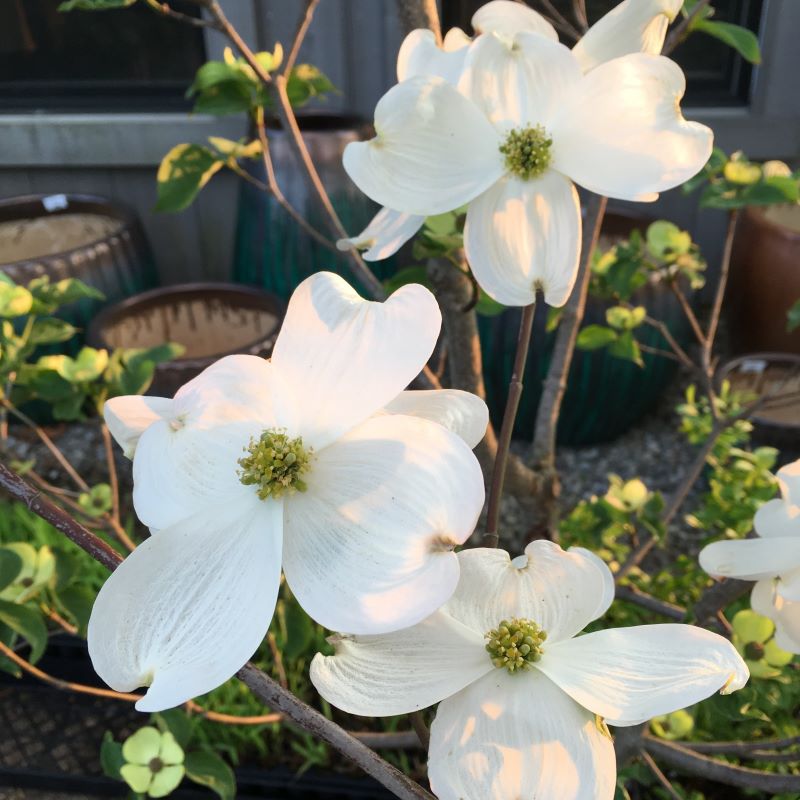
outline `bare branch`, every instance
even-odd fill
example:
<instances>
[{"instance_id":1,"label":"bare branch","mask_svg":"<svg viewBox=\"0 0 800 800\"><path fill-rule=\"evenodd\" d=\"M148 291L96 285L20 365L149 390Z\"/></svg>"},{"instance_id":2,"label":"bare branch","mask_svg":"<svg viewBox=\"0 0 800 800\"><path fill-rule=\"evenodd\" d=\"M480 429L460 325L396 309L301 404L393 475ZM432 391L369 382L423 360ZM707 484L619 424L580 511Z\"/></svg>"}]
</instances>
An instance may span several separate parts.
<instances>
[{"instance_id":1,"label":"bare branch","mask_svg":"<svg viewBox=\"0 0 800 800\"><path fill-rule=\"evenodd\" d=\"M441 45L442 39L441 27L436 0L396 0L397 9L403 35L406 35L414 29L427 28L434 32L437 43Z\"/></svg>"},{"instance_id":2,"label":"bare branch","mask_svg":"<svg viewBox=\"0 0 800 800\"><path fill-rule=\"evenodd\" d=\"M684 620L687 612L685 608L659 599L638 589L633 586L623 586L616 589L616 599L630 602L640 606L646 609L670 618L680 621Z\"/></svg>"},{"instance_id":3,"label":"bare branch","mask_svg":"<svg viewBox=\"0 0 800 800\"><path fill-rule=\"evenodd\" d=\"M283 67L283 75L289 76L296 62L301 47L313 18L314 13L318 5L320 0L306 0L306 6L295 33L291 47Z\"/></svg>"},{"instance_id":4,"label":"bare branch","mask_svg":"<svg viewBox=\"0 0 800 800\"><path fill-rule=\"evenodd\" d=\"M664 46L661 53L666 56L671 54L680 43L685 39L689 32L689 28L694 20L709 4L711 0L700 0L688 15L684 16L682 20L673 29L667 38Z\"/></svg>"}]
</instances>

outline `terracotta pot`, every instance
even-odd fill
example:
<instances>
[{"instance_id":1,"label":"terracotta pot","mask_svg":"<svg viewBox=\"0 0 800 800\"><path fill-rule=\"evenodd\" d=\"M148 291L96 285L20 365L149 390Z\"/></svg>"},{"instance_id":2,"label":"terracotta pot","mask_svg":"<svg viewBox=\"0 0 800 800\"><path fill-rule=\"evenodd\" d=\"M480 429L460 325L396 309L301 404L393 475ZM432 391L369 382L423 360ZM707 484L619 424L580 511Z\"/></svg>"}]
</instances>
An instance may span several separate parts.
<instances>
[{"instance_id":1,"label":"terracotta pot","mask_svg":"<svg viewBox=\"0 0 800 800\"><path fill-rule=\"evenodd\" d=\"M754 438L760 443L780 448L783 456L800 450L800 356L791 354L770 352L755 352L734 359L722 365L718 371L716 381L718 389L724 380L728 380L733 388L751 393L760 398L770 395L770 399L764 400L751 418L754 428Z\"/></svg>"},{"instance_id":2,"label":"terracotta pot","mask_svg":"<svg viewBox=\"0 0 800 800\"><path fill-rule=\"evenodd\" d=\"M167 287L142 293L104 310L91 322L87 339L92 346L112 349L117 347L140 348L155 346L168 341L177 342L187 347L184 357L158 365L150 394L172 397L177 389L222 356L243 353L266 357L270 355L282 321L285 308L283 302L273 294L255 288L223 283L192 283Z\"/></svg>"},{"instance_id":3,"label":"terracotta pot","mask_svg":"<svg viewBox=\"0 0 800 800\"><path fill-rule=\"evenodd\" d=\"M800 354L800 329L790 333L786 330L787 314L794 302L800 299L800 206L777 206L768 208L748 208L743 212L738 225L733 247L730 280L725 300L725 310L732 350L736 354L760 351L783 352Z\"/></svg>"}]
</instances>

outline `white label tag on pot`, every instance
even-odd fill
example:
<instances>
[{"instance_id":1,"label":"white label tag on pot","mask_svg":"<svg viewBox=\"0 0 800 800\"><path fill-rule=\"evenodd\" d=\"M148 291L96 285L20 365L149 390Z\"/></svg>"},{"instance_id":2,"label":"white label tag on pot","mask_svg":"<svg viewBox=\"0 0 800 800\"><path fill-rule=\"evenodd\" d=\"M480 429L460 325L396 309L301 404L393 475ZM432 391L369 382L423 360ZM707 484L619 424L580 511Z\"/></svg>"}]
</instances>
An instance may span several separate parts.
<instances>
[{"instance_id":1,"label":"white label tag on pot","mask_svg":"<svg viewBox=\"0 0 800 800\"><path fill-rule=\"evenodd\" d=\"M763 373L767 366L767 362L762 359L747 359L742 362L740 366L740 371L744 373Z\"/></svg>"},{"instance_id":2,"label":"white label tag on pot","mask_svg":"<svg viewBox=\"0 0 800 800\"><path fill-rule=\"evenodd\" d=\"M48 196L42 199L42 203L46 211L50 212L61 209L64 209L68 207L68 201L66 195L62 194Z\"/></svg>"}]
</instances>

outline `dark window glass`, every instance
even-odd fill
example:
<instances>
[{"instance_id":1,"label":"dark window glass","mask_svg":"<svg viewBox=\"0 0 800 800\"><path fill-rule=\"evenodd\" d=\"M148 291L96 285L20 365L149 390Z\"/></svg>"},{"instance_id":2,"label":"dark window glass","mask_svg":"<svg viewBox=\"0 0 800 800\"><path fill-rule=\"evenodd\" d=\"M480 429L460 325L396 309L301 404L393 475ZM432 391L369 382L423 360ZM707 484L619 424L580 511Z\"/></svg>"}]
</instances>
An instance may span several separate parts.
<instances>
[{"instance_id":1,"label":"dark window glass","mask_svg":"<svg viewBox=\"0 0 800 800\"><path fill-rule=\"evenodd\" d=\"M61 13L57 10L60 0L0 0L0 110L7 112L24 110L77 111L169 110L189 107L184 94L197 69L206 60L202 29L161 18L143 3L128 8L96 12L76 11ZM171 0L171 8L197 16L197 5Z\"/></svg>"},{"instance_id":2,"label":"dark window glass","mask_svg":"<svg viewBox=\"0 0 800 800\"><path fill-rule=\"evenodd\" d=\"M744 106L749 102L753 68L733 50L714 38L700 32L692 34L671 56L683 67L687 77L687 92L684 102L685 106ZM715 20L743 25L758 34L764 4L763 0L714 0ZM446 28L458 26L469 32L471 15L485 0L443 0L443 23ZM618 0L587 0L587 8L590 21L594 21L618 4ZM551 0L552 4L571 20L572 0ZM529 6L542 10L535 0L530 0Z\"/></svg>"}]
</instances>

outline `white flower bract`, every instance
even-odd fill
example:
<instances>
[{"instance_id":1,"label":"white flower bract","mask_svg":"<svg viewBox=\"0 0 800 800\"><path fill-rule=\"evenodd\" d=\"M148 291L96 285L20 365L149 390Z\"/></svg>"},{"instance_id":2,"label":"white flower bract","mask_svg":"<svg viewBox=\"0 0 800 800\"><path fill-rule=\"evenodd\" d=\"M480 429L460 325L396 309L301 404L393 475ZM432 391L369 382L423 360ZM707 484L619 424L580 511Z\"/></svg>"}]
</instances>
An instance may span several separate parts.
<instances>
[{"instance_id":1,"label":"white flower bract","mask_svg":"<svg viewBox=\"0 0 800 800\"><path fill-rule=\"evenodd\" d=\"M676 0L626 0L595 25L572 51L558 43L554 29L536 13L517 3L495 0L477 11L472 23L479 35L470 43L460 31L450 49L438 49L430 32L414 31L404 42L398 69L399 83L380 100L375 111L376 137L369 142L349 144L343 160L347 172L363 192L386 207L366 237L373 257L385 257L413 235L425 216L443 213L468 203L464 248L471 268L482 288L497 301L509 305L528 305L540 287L549 305L564 305L574 282L581 245L581 214L575 184L612 198L646 201L694 176L706 162L713 146L711 130L683 118L678 105L686 87L683 73L673 61L652 54L660 50L668 22L677 14ZM526 138L548 156L535 171L524 169ZM517 160L501 153L511 137L523 134ZM402 214L402 237L390 223Z\"/></svg>"},{"instance_id":2,"label":"white flower bract","mask_svg":"<svg viewBox=\"0 0 800 800\"><path fill-rule=\"evenodd\" d=\"M438 307L429 291L415 284L401 288L384 303L364 302L342 278L322 272L306 280L293 294L271 361L244 355L224 357L178 391L173 399L122 397L107 401L105 415L114 437L133 458L135 508L139 518L155 532L114 571L97 598L89 626L89 651L98 674L118 692L150 686L137 708L150 711L166 708L208 691L232 676L256 650L271 623L282 569L295 596L309 615L330 629L372 634L418 623L446 601L458 583L459 563L452 549L471 535L484 499L483 475L471 449L483 436L489 417L481 399L461 391L403 391L426 364L436 342L441 322ZM272 447L294 454L285 463ZM243 465L243 449L254 457Z\"/></svg>"},{"instance_id":3,"label":"white flower bract","mask_svg":"<svg viewBox=\"0 0 800 800\"><path fill-rule=\"evenodd\" d=\"M752 539L719 541L706 546L701 552L699 558L701 567L712 576L756 581L751 594L751 606L754 611L771 619L775 625L775 642L781 649L796 654L800 653L800 459L780 469L777 474L781 497L765 502L755 514L754 525L757 537Z\"/></svg>"},{"instance_id":4,"label":"white flower bract","mask_svg":"<svg viewBox=\"0 0 800 800\"><path fill-rule=\"evenodd\" d=\"M324 698L348 713L369 716L407 713L440 702L431 730L428 767L431 786L440 800L506 800L520 797L542 800L610 800L614 795L616 772L613 744L603 721L625 727L689 706L720 690L727 693L742 687L749 677L747 667L731 643L717 634L689 625L663 624L604 630L578 636L583 627L606 612L614 597L614 578L600 558L579 547L564 551L552 542L536 541L527 547L524 555L512 560L500 550L478 549L460 551L461 577L456 592L439 611L409 629L381 636L334 636L335 656L316 655L311 666L311 680ZM512 673L495 665L487 650L486 634L513 617L531 621L547 634L538 661Z\"/></svg>"}]
</instances>

